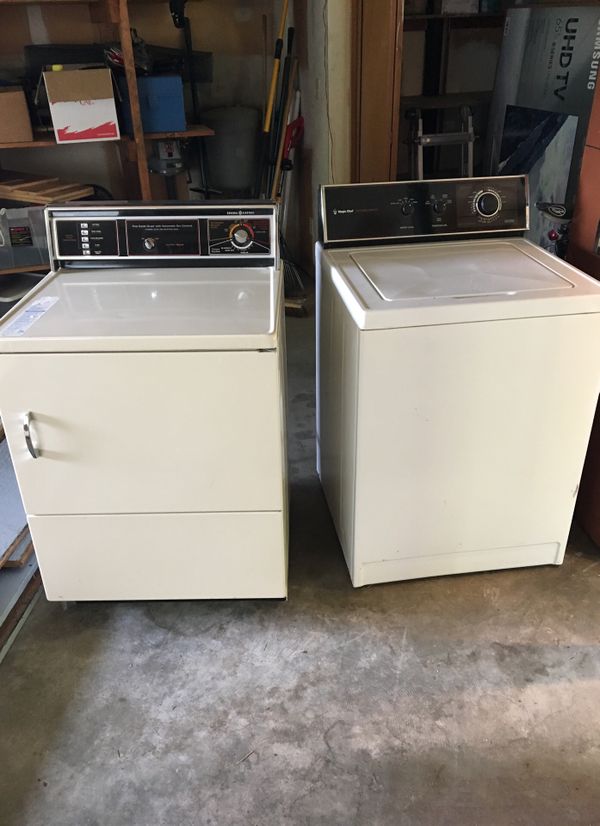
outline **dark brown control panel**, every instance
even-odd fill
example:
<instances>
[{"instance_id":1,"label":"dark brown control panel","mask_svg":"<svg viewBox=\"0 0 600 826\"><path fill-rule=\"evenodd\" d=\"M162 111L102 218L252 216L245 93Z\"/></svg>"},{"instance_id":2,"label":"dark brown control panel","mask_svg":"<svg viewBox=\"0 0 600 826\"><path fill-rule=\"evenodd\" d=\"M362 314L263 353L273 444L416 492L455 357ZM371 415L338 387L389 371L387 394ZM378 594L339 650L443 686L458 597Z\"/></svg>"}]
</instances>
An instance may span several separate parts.
<instances>
[{"instance_id":1,"label":"dark brown control panel","mask_svg":"<svg viewBox=\"0 0 600 826\"><path fill-rule=\"evenodd\" d=\"M191 206L142 205L105 203L101 204L77 204L47 208L50 247L55 261L107 264L114 260L124 264L139 259L151 260L157 263L192 263L197 266L219 263L219 259L244 259L244 263L276 261L277 253L277 206L266 202L234 204L207 202Z\"/></svg>"},{"instance_id":2,"label":"dark brown control panel","mask_svg":"<svg viewBox=\"0 0 600 826\"><path fill-rule=\"evenodd\" d=\"M355 242L400 241L434 236L465 235L500 232L524 232L528 227L528 197L527 180L525 176L500 177L323 186L321 192L321 204L322 238L325 244L347 244Z\"/></svg>"}]
</instances>

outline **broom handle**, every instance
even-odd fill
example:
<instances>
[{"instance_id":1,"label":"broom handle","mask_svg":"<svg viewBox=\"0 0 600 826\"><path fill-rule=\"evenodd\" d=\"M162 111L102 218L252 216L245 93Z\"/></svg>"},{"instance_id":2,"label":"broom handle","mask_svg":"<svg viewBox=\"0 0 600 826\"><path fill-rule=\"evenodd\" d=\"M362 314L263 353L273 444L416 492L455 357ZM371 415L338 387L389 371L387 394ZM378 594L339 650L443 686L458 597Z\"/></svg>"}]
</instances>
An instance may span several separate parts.
<instances>
[{"instance_id":1,"label":"broom handle","mask_svg":"<svg viewBox=\"0 0 600 826\"><path fill-rule=\"evenodd\" d=\"M271 198L276 199L280 178L287 125L294 95L293 93L298 67L298 59L294 58L289 78L288 87L286 91L286 98L284 111L282 119L282 127L275 168L273 176L273 181L271 193Z\"/></svg>"},{"instance_id":2,"label":"broom handle","mask_svg":"<svg viewBox=\"0 0 600 826\"><path fill-rule=\"evenodd\" d=\"M271 125L274 104L277 88L277 84L283 46L283 39L285 31L285 27L288 11L289 0L283 0L283 4L277 40L276 41L273 62L272 74L263 127L263 133L269 133Z\"/></svg>"}]
</instances>

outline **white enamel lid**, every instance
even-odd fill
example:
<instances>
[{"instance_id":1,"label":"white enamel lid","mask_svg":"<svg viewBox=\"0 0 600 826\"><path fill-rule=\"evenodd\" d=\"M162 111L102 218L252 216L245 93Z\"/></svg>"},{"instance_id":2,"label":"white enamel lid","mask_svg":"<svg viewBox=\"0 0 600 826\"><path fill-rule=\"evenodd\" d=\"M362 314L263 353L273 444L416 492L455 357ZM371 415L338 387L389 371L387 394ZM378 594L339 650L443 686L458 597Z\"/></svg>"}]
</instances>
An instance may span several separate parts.
<instances>
[{"instance_id":1,"label":"white enamel lid","mask_svg":"<svg viewBox=\"0 0 600 826\"><path fill-rule=\"evenodd\" d=\"M351 257L385 301L404 301L414 299L466 298L472 296L497 296L522 294L546 290L571 290L574 283L551 269L547 264L537 261L512 244L490 241L474 255L469 245L431 245L423 249L416 245L400 250L387 248L351 253Z\"/></svg>"},{"instance_id":2,"label":"white enamel lid","mask_svg":"<svg viewBox=\"0 0 600 826\"><path fill-rule=\"evenodd\" d=\"M600 312L600 283L528 241L519 238L421 243L319 251L324 265L330 269L332 280L360 329L375 329L594 312Z\"/></svg>"}]
</instances>

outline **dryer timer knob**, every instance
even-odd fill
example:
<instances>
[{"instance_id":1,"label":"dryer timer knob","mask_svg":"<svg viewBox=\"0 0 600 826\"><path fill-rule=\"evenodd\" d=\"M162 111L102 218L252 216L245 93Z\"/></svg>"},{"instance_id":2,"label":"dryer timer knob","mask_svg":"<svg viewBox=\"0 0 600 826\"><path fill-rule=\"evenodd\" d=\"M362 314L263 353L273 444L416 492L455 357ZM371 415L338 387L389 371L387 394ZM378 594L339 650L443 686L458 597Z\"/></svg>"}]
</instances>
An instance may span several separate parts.
<instances>
[{"instance_id":1,"label":"dryer timer knob","mask_svg":"<svg viewBox=\"0 0 600 826\"><path fill-rule=\"evenodd\" d=\"M253 233L250 226L246 224L235 224L230 231L230 241L235 248L242 250L247 248L252 244L253 238Z\"/></svg>"}]
</instances>

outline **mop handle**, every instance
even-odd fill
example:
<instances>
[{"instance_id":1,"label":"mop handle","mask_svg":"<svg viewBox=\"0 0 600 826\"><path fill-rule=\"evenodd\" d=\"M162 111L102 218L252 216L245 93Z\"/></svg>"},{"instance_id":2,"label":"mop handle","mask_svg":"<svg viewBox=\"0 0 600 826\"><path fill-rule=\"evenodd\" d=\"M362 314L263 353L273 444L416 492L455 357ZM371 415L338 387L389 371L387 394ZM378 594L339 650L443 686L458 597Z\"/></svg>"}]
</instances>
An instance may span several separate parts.
<instances>
[{"instance_id":1,"label":"mop handle","mask_svg":"<svg viewBox=\"0 0 600 826\"><path fill-rule=\"evenodd\" d=\"M263 133L269 133L270 131L280 65L283 48L283 39L285 31L285 25L287 17L289 0L283 0L283 5L278 34L275 46L272 74L263 127Z\"/></svg>"}]
</instances>

